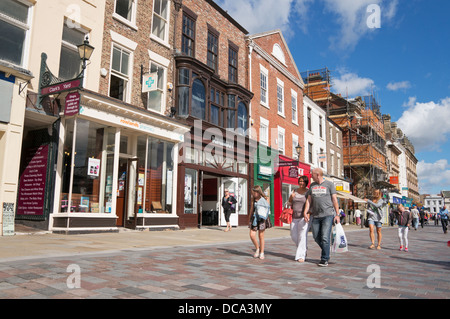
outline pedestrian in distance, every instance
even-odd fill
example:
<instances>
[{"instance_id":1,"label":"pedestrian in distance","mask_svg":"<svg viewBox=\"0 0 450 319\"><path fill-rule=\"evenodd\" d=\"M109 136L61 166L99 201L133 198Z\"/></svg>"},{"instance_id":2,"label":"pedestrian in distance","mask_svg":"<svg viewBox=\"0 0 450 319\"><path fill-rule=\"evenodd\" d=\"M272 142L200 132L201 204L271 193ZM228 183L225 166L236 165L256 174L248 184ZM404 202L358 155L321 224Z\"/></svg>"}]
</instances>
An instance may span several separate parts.
<instances>
[{"instance_id":1,"label":"pedestrian in distance","mask_svg":"<svg viewBox=\"0 0 450 319\"><path fill-rule=\"evenodd\" d=\"M382 198L381 192L378 188L373 191L373 201L366 198L364 199L367 203L369 207L368 207L367 211L368 215L369 233L370 241L371 239L371 245L367 248L371 249L375 249L375 235L374 232L376 226L378 244L376 249L381 249L382 233L381 234L383 215L383 211L382 209L385 204L384 200Z\"/></svg>"},{"instance_id":2,"label":"pedestrian in distance","mask_svg":"<svg viewBox=\"0 0 450 319\"><path fill-rule=\"evenodd\" d=\"M224 195L222 199L222 206L224 210L224 215L227 226L225 230L224 231L226 232L231 231L232 227L230 223L230 217L231 213L234 213L235 209L236 202L237 202L235 198L231 195L230 194L228 189L224 189Z\"/></svg>"},{"instance_id":3,"label":"pedestrian in distance","mask_svg":"<svg viewBox=\"0 0 450 319\"><path fill-rule=\"evenodd\" d=\"M266 229L272 227L269 217L270 210L270 206L265 195L260 186L255 186L252 188L253 204L252 212L250 216L250 236L251 240L254 245L256 250L253 256L254 258L265 259L264 250L265 248L264 233ZM258 231L259 243L255 235Z\"/></svg>"},{"instance_id":4,"label":"pedestrian in distance","mask_svg":"<svg viewBox=\"0 0 450 319\"><path fill-rule=\"evenodd\" d=\"M412 215L410 211L405 208L402 204L398 204L398 209L399 210L395 211L398 223L398 235L400 243L400 247L399 249L400 251L405 250L403 251L408 252L408 234L409 228L411 224L412 219Z\"/></svg>"},{"instance_id":5,"label":"pedestrian in distance","mask_svg":"<svg viewBox=\"0 0 450 319\"><path fill-rule=\"evenodd\" d=\"M420 217L419 212L416 205L413 205L413 208L411 209L412 219L412 224L415 230L417 231L418 226L419 218Z\"/></svg>"},{"instance_id":6,"label":"pedestrian in distance","mask_svg":"<svg viewBox=\"0 0 450 319\"><path fill-rule=\"evenodd\" d=\"M312 171L312 177L314 181L311 185L307 193L307 199L304 210L306 223L310 221L311 215L313 218L311 224L313 237L315 241L321 249L321 259L318 266L327 267L330 256L331 234L333 222L340 223L339 210L336 190L333 182L324 179L322 169L318 168L314 168Z\"/></svg>"},{"instance_id":7,"label":"pedestrian in distance","mask_svg":"<svg viewBox=\"0 0 450 319\"><path fill-rule=\"evenodd\" d=\"M301 263L305 261L307 249L307 236L309 224L305 219L304 212L304 208L306 200L306 194L308 190L307 186L309 182L308 176L300 176L298 179L299 188L293 191L288 201L288 205L292 208L293 212L293 216L291 224L290 232L291 238L296 245L297 249L296 250L295 260Z\"/></svg>"},{"instance_id":8,"label":"pedestrian in distance","mask_svg":"<svg viewBox=\"0 0 450 319\"><path fill-rule=\"evenodd\" d=\"M424 211L423 206L419 211L419 216L420 220L421 228L423 228L425 221L426 212Z\"/></svg>"},{"instance_id":9,"label":"pedestrian in distance","mask_svg":"<svg viewBox=\"0 0 450 319\"><path fill-rule=\"evenodd\" d=\"M361 212L359 208L359 206L355 211L356 225L361 225Z\"/></svg>"},{"instance_id":10,"label":"pedestrian in distance","mask_svg":"<svg viewBox=\"0 0 450 319\"><path fill-rule=\"evenodd\" d=\"M442 225L443 231L446 235L447 232L448 222L449 217L449 213L445 205L441 210L440 208L439 216Z\"/></svg>"}]
</instances>

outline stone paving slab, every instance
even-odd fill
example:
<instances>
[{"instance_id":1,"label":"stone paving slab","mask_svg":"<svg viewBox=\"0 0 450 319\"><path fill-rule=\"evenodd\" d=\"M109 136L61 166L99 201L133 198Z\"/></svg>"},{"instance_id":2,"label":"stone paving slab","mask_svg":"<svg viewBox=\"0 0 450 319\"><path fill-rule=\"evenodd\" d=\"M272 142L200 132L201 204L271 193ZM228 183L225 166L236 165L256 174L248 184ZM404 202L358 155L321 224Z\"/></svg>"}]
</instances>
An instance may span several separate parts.
<instances>
[{"instance_id":1,"label":"stone paving slab","mask_svg":"<svg viewBox=\"0 0 450 319\"><path fill-rule=\"evenodd\" d=\"M86 251L82 254L59 256L41 256L33 255L30 259L20 256L13 260L7 258L0 261L0 298L11 299L141 299L277 299L300 299L319 298L342 299L372 299L376 298L397 299L450 299L450 248L446 244L450 237L442 232L440 227L428 226L417 231L411 230L409 234L410 252L398 251L397 227L383 227L383 250L368 250L368 229L346 232L350 252L332 255L328 268L317 267L321 250L308 234L308 255L305 263L294 262L295 247L289 237L268 238L266 242L266 260L253 259L253 248L249 239L236 241L178 246L160 246L132 249L99 251L95 253ZM80 270L80 288L69 288L66 280L74 273L68 270L68 265L78 265ZM223 236L222 231L216 234Z\"/></svg>"}]
</instances>

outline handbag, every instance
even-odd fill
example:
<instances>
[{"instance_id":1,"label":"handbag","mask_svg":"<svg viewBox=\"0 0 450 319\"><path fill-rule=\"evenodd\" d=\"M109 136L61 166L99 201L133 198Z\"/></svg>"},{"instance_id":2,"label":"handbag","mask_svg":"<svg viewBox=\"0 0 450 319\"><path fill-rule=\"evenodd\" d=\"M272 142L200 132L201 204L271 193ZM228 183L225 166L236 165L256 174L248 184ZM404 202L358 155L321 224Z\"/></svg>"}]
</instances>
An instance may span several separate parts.
<instances>
[{"instance_id":1,"label":"handbag","mask_svg":"<svg viewBox=\"0 0 450 319\"><path fill-rule=\"evenodd\" d=\"M339 253L348 251L348 245L344 230L341 224L339 222L335 227L333 231L333 239L332 252Z\"/></svg>"},{"instance_id":2,"label":"handbag","mask_svg":"<svg viewBox=\"0 0 450 319\"><path fill-rule=\"evenodd\" d=\"M280 217L280 221L286 224L291 224L292 222L293 209L285 205L284 209L283 209L281 214Z\"/></svg>"}]
</instances>

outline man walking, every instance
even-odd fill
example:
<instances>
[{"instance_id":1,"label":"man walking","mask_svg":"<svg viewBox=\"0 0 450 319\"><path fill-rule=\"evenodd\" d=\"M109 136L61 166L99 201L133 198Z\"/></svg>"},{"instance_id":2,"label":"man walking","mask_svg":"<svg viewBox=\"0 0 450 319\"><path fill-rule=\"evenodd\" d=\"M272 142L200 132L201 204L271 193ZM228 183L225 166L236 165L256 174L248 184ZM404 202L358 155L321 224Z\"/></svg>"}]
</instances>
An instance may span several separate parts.
<instances>
[{"instance_id":1,"label":"man walking","mask_svg":"<svg viewBox=\"0 0 450 319\"><path fill-rule=\"evenodd\" d=\"M447 232L447 228L449 216L449 213L445 206L440 210L439 215L441 222L443 230L446 235Z\"/></svg>"},{"instance_id":2,"label":"man walking","mask_svg":"<svg viewBox=\"0 0 450 319\"><path fill-rule=\"evenodd\" d=\"M317 266L325 267L328 266L328 261L330 257L331 232L332 228L333 220L337 223L340 222L338 201L334 183L323 179L323 171L319 167L312 170L312 178L314 181L311 185L307 193L307 199L304 210L305 214L305 221L309 221L311 214L313 218L311 227L313 236L314 239L321 249L321 260Z\"/></svg>"},{"instance_id":3,"label":"man walking","mask_svg":"<svg viewBox=\"0 0 450 319\"><path fill-rule=\"evenodd\" d=\"M411 211L412 217L412 221L414 229L417 230L418 226L419 216L419 212L416 205L413 205L413 209Z\"/></svg>"}]
</instances>

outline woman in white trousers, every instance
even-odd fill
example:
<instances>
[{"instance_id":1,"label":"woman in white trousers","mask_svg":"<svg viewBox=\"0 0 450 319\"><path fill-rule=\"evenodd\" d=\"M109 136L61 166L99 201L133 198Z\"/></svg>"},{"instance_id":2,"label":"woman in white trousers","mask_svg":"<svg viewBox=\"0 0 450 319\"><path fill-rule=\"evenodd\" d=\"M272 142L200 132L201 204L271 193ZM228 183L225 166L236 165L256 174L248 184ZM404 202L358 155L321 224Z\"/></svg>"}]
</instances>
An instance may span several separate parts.
<instances>
[{"instance_id":1,"label":"woman in white trousers","mask_svg":"<svg viewBox=\"0 0 450 319\"><path fill-rule=\"evenodd\" d=\"M298 178L299 188L294 191L291 195L289 199L288 204L292 207L293 211L293 219L292 219L290 232L291 234L291 238L297 247L296 253L295 260L299 262L304 262L306 257L307 247L307 236L309 224L304 218L304 214L303 210L306 199L307 185L308 187L309 180L307 176L302 176Z\"/></svg>"}]
</instances>

